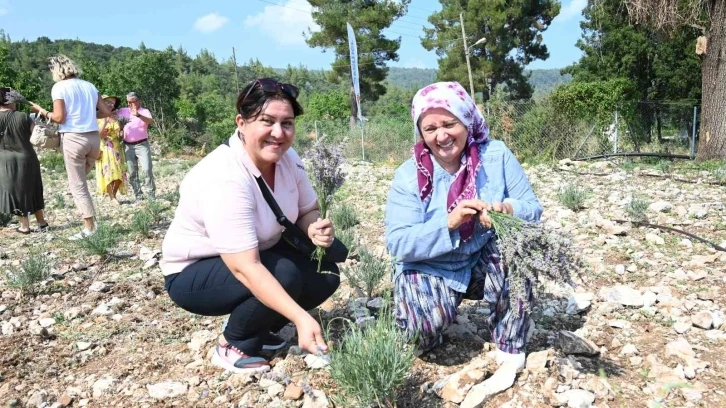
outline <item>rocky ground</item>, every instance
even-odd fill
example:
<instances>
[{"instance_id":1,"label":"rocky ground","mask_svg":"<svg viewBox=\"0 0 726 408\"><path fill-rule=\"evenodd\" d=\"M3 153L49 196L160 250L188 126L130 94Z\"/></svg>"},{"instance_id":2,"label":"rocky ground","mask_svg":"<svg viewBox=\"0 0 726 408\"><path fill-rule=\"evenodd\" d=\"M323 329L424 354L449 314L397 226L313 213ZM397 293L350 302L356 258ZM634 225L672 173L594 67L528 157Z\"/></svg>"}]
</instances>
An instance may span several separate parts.
<instances>
[{"instance_id":1,"label":"rocky ground","mask_svg":"<svg viewBox=\"0 0 726 408\"><path fill-rule=\"evenodd\" d=\"M726 254L690 238L617 221L628 218L626 208L633 196L650 200L647 212L651 223L683 229L726 247L725 188L714 184L710 173L689 163L673 168L677 179L646 176L661 173L652 167L599 162L525 168L545 208L544 222L571 235L590 265L577 289L546 285L533 312L535 326L525 370L518 375L511 388L495 395L478 385L493 371L486 321L487 305L465 300L457 324L448 331L444 345L416 360L397 403L399 407L505 406L510 407L653 407L726 406L726 338L724 321ZM273 373L260 376L229 375L209 364L209 352L223 319L194 316L174 306L163 290L163 278L157 264L161 242L173 212L176 186L193 162L182 159L164 159L155 163L163 218L146 237L129 230L133 214L144 209L144 203L128 203L118 208L99 200L102 217L120 227L122 238L110 257L89 255L65 239L80 228L61 170L46 168L44 181L51 232L26 236L15 233L13 225L0 231L0 270L13 270L39 248L53 264L52 274L35 294L24 294L7 284L0 273L0 403L8 407L89 406L149 407L153 406L328 407L336 389L323 359L301 355L294 346L272 355ZM363 246L380 255L384 253L383 208L393 171L391 167L355 163L339 198L357 209L362 223L355 228ZM336 317L350 317L349 304L357 295L345 282L337 294L313 313L325 323ZM567 210L556 198L559 189L573 182L592 191L581 211ZM294 328L287 326L281 334L294 342Z\"/></svg>"}]
</instances>

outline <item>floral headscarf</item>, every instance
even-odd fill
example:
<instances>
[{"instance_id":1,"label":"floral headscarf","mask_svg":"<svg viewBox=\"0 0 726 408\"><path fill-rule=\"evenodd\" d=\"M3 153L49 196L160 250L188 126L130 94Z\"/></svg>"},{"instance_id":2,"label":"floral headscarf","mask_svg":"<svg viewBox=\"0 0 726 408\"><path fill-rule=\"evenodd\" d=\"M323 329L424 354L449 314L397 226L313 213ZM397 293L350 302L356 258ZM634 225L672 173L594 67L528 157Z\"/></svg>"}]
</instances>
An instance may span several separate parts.
<instances>
[{"instance_id":1,"label":"floral headscarf","mask_svg":"<svg viewBox=\"0 0 726 408\"><path fill-rule=\"evenodd\" d=\"M424 143L418 122L422 114L431 109L442 108L456 116L461 123L468 128L467 144L462 155L462 169L457 173L456 177L449 190L447 202L447 209L449 213L463 200L476 198L476 177L480 164L480 146L488 141L489 130L483 116L476 106L475 102L461 85L456 82L439 82L430 85L418 91L413 99L411 112L414 123L415 133L422 139L414 145L414 159L416 164L418 176L419 195L422 201L429 199L433 188L433 165L432 154L428 146ZM461 238L466 241L472 236L475 228L475 220L471 220L461 225L459 229Z\"/></svg>"}]
</instances>

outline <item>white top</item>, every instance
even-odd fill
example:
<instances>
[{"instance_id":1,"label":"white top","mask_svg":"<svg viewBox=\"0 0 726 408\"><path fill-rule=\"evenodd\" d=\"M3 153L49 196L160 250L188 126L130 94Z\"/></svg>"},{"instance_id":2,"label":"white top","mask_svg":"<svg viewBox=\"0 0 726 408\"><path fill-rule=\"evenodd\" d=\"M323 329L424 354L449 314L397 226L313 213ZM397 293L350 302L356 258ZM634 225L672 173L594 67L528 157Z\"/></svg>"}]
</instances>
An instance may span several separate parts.
<instances>
[{"instance_id":1,"label":"white top","mask_svg":"<svg viewBox=\"0 0 726 408\"><path fill-rule=\"evenodd\" d=\"M184 268L200 259L257 248L262 251L273 246L279 241L283 228L278 222L262 194L255 178L262 175L249 156L236 131L230 139L229 146L223 145L214 150L191 169L180 185L180 200L173 219L162 244L162 259L160 266L165 276L181 272ZM300 157L291 147L276 165L273 196L287 218L294 224L300 215L308 213L317 206L317 197Z\"/></svg>"},{"instance_id":2,"label":"white top","mask_svg":"<svg viewBox=\"0 0 726 408\"><path fill-rule=\"evenodd\" d=\"M64 123L59 125L59 133L82 133L100 130L97 124L96 111L99 92L95 86L87 81L76 78L57 81L53 87L51 93L53 101L61 99L65 102L66 118Z\"/></svg>"}]
</instances>

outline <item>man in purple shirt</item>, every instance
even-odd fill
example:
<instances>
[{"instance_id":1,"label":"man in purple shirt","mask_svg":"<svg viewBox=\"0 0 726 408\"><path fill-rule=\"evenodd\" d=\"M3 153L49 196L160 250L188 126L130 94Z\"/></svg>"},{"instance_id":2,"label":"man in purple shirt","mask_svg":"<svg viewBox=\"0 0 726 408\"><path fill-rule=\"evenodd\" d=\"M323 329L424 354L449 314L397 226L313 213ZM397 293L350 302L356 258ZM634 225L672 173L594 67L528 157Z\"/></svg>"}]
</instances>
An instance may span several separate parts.
<instances>
[{"instance_id":1,"label":"man in purple shirt","mask_svg":"<svg viewBox=\"0 0 726 408\"><path fill-rule=\"evenodd\" d=\"M138 177L138 169L140 164L142 170L145 174L145 189L149 199L155 200L155 186L152 168L152 163L150 147L148 139L148 126L153 123L152 117L149 110L141 107L140 99L135 92L130 92L126 98L128 107L120 109L117 114L120 117L125 117L128 121L123 130L123 139L129 179L137 201L143 200L142 192Z\"/></svg>"}]
</instances>

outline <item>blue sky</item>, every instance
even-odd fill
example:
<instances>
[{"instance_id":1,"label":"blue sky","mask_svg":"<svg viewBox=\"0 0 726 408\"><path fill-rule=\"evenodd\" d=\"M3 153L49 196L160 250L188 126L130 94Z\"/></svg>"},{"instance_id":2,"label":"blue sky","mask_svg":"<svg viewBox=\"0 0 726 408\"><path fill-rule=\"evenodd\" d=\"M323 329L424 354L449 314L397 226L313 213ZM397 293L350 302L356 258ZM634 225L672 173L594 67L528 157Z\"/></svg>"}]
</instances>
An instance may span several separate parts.
<instances>
[{"instance_id":1,"label":"blue sky","mask_svg":"<svg viewBox=\"0 0 726 408\"><path fill-rule=\"evenodd\" d=\"M147 47L161 49L171 45L175 47L182 46L193 56L204 47L213 52L218 59L225 60L232 55L232 46L236 48L238 63L257 57L263 64L275 67L303 64L311 68L328 68L333 59L332 53L310 48L306 45L302 34L305 29L314 26L306 0L219 0L215 1L165 0L102 2L87 0L73 0L60 7L56 1L44 0L0 0L0 16L3 22L1 28L14 40L26 39L33 40L43 35L53 39L79 39L84 41L137 48L143 41ZM531 63L529 68L563 68L580 58L580 52L574 45L580 35L581 12L587 0L563 0L562 12L543 36L550 51L550 59ZM399 51L400 61L391 65L404 67L437 68L437 59L435 53L426 51L420 44L420 37L428 15L440 8L438 0L413 0L408 14L389 29L391 37L402 36L402 46Z\"/></svg>"}]
</instances>

